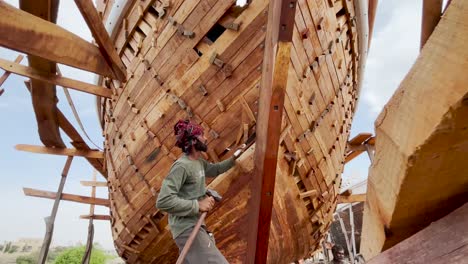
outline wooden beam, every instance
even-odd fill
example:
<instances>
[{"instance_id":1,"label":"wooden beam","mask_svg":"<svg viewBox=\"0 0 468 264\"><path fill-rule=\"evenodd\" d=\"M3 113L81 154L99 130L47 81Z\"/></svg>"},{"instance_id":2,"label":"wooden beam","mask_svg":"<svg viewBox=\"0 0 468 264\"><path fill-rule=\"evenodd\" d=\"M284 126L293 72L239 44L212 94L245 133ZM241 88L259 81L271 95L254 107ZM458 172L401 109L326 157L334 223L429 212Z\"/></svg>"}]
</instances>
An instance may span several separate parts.
<instances>
[{"instance_id":1,"label":"wooden beam","mask_svg":"<svg viewBox=\"0 0 468 264\"><path fill-rule=\"evenodd\" d=\"M46 233L40 250L39 259L38 263L44 264L46 262L49 249L52 238L55 220L61 198L65 183L73 158L72 156L69 156L66 161L64 168L62 172L61 179L55 199L52 211L50 216L45 219L46 225Z\"/></svg>"},{"instance_id":2,"label":"wooden beam","mask_svg":"<svg viewBox=\"0 0 468 264\"><path fill-rule=\"evenodd\" d=\"M1 77L0 78L0 88L9 76L10 76L11 72L10 72L6 70L5 71ZM22 61L23 57L22 55L18 55L14 62L16 63L20 63Z\"/></svg>"},{"instance_id":3,"label":"wooden beam","mask_svg":"<svg viewBox=\"0 0 468 264\"><path fill-rule=\"evenodd\" d=\"M356 194L354 195L339 195L338 198L338 203L350 203L361 202L365 202L366 200L366 194Z\"/></svg>"},{"instance_id":4,"label":"wooden beam","mask_svg":"<svg viewBox=\"0 0 468 264\"><path fill-rule=\"evenodd\" d=\"M107 184L107 182L91 181L80 181L80 183L82 186L93 187L108 187Z\"/></svg>"},{"instance_id":5,"label":"wooden beam","mask_svg":"<svg viewBox=\"0 0 468 264\"><path fill-rule=\"evenodd\" d=\"M111 68L118 80L125 82L126 80L126 69L122 61L118 55L116 51L115 47L110 38L96 9L93 4L91 0L74 0L87 24L95 40L98 45L102 55L108 64Z\"/></svg>"},{"instance_id":6,"label":"wooden beam","mask_svg":"<svg viewBox=\"0 0 468 264\"><path fill-rule=\"evenodd\" d=\"M98 215L94 214L96 215L80 215L80 219L85 219L102 220L106 220L110 221L111 219L110 215Z\"/></svg>"},{"instance_id":7,"label":"wooden beam","mask_svg":"<svg viewBox=\"0 0 468 264\"><path fill-rule=\"evenodd\" d=\"M269 237L274 191L279 142L281 131L281 124L284 105L284 98L287 84L292 36L296 6L296 0L289 1L272 1L269 6L267 33L265 43L262 78L262 86L260 90L258 115L256 129L256 147L254 156L255 164L251 198L249 202L249 212L250 216L249 223L250 229L247 240L246 263L251 264L255 263L260 264L266 263L267 258Z\"/></svg>"},{"instance_id":8,"label":"wooden beam","mask_svg":"<svg viewBox=\"0 0 468 264\"><path fill-rule=\"evenodd\" d=\"M304 192L303 192L299 194L299 197L302 198L310 197L314 198L318 196L318 191L316 190L312 190Z\"/></svg>"},{"instance_id":9,"label":"wooden beam","mask_svg":"<svg viewBox=\"0 0 468 264\"><path fill-rule=\"evenodd\" d=\"M447 10L423 48L419 56L393 96L375 122L376 142L375 161L370 169L367 187L367 199L364 205L364 212L361 245L361 252L367 260L403 241L467 202L468 192L468 166L466 166L466 148L468 133L466 126L468 122L468 76L466 72L468 65L468 0L453 0ZM432 106L429 115L427 105Z\"/></svg>"},{"instance_id":10,"label":"wooden beam","mask_svg":"<svg viewBox=\"0 0 468 264\"><path fill-rule=\"evenodd\" d=\"M420 46L421 50L431 35L435 28L439 22L442 14L442 10L443 0L423 0L422 15L421 37Z\"/></svg>"},{"instance_id":11,"label":"wooden beam","mask_svg":"<svg viewBox=\"0 0 468 264\"><path fill-rule=\"evenodd\" d=\"M40 146L21 144L19 144L15 146L16 151L17 150L35 153L44 154L58 155L67 156L78 156L90 158L103 159L104 155L102 151L88 150L70 149L66 148L60 149L62 148L51 148Z\"/></svg>"},{"instance_id":12,"label":"wooden beam","mask_svg":"<svg viewBox=\"0 0 468 264\"><path fill-rule=\"evenodd\" d=\"M104 206L109 207L109 201L108 199L98 198L94 198L85 196L70 194L63 193L61 199L62 200L70 201L74 202ZM51 199L56 199L57 195L57 193L53 192L40 190L29 188L23 188L24 194L28 196Z\"/></svg>"},{"instance_id":13,"label":"wooden beam","mask_svg":"<svg viewBox=\"0 0 468 264\"><path fill-rule=\"evenodd\" d=\"M456 264L466 263L468 256L468 204L465 204L448 215L431 224L426 228L388 250L373 258L367 264L374 264L412 263L420 263L443 264L449 263Z\"/></svg>"},{"instance_id":14,"label":"wooden beam","mask_svg":"<svg viewBox=\"0 0 468 264\"><path fill-rule=\"evenodd\" d=\"M49 75L33 68L21 65L20 64L8 61L9 60L0 59L0 68L10 72L37 80L57 85L92 94L108 98L111 98L112 94L111 90L103 87L94 85L64 77L56 75Z\"/></svg>"},{"instance_id":15,"label":"wooden beam","mask_svg":"<svg viewBox=\"0 0 468 264\"><path fill-rule=\"evenodd\" d=\"M23 53L40 57L55 62L60 63L109 77L115 78L115 76L97 47L86 41L74 34L50 22L30 14L14 7L0 0L0 36L0 45Z\"/></svg>"},{"instance_id":16,"label":"wooden beam","mask_svg":"<svg viewBox=\"0 0 468 264\"><path fill-rule=\"evenodd\" d=\"M60 127L67 135L72 141L71 143L76 149L87 150L91 150L75 128L73 126L61 111L57 108L58 123ZM107 175L103 169L102 159L86 158L90 164L106 178ZM30 82L31 81L27 80L24 82L27 89L31 92Z\"/></svg>"},{"instance_id":17,"label":"wooden beam","mask_svg":"<svg viewBox=\"0 0 468 264\"><path fill-rule=\"evenodd\" d=\"M45 146L63 148L66 146L61 137L57 117L57 106L56 85L40 81L35 79L30 80L32 103L38 128L39 137L41 141ZM56 23L58 12L59 0L19 0L19 7L23 10L31 14L44 20ZM40 57L29 54L27 58L29 66L45 75L55 75L56 71L56 63Z\"/></svg>"}]
</instances>

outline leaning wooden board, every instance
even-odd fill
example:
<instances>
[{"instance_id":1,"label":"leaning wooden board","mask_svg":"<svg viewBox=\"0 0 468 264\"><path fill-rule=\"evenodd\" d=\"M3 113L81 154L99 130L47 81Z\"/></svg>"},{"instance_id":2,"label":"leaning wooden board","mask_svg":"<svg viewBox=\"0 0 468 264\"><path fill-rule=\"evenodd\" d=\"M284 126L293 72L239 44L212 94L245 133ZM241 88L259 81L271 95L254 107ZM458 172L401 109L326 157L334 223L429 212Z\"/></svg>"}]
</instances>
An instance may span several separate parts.
<instances>
[{"instance_id":1,"label":"leaning wooden board","mask_svg":"<svg viewBox=\"0 0 468 264\"><path fill-rule=\"evenodd\" d=\"M126 67L128 78L127 83L107 82L114 95L103 103L104 111L105 156L108 170L110 214L113 235L119 255L129 263L173 263L179 254L167 227L167 215L155 208L155 197L173 161L181 155L181 150L174 146L173 125L179 119L187 118L202 125L205 129L210 149L206 156L211 162L228 158L224 148L237 146L254 133L257 117L259 92L262 87L262 64L265 54L265 41L269 0L254 0L244 7L236 7L234 1L134 0L126 13L121 14L120 24L116 25L114 43ZM329 226L337 200L349 132L359 85L357 78L358 37L359 31L352 21L355 17L353 1L298 0L296 10L282 123L276 183L269 242L268 263L287 263L306 256L317 249ZM247 223L253 171L254 144L239 160L235 168L212 181L209 185L223 195L223 200L207 218L207 225L215 234L218 246L230 263L244 263L247 244ZM100 10L108 13L114 2L100 5ZM299 196L312 191L314 196Z\"/></svg>"}]
</instances>

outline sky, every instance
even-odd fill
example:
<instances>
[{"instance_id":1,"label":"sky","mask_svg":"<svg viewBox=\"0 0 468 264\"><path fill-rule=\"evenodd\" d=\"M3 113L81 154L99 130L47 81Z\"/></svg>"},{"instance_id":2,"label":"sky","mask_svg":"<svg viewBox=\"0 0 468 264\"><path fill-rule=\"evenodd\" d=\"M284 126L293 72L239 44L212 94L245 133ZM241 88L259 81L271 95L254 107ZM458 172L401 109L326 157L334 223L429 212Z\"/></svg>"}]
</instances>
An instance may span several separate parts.
<instances>
[{"instance_id":1,"label":"sky","mask_svg":"<svg viewBox=\"0 0 468 264\"><path fill-rule=\"evenodd\" d=\"M13 148L17 144L42 145L38 136L36 123L29 93L23 83L25 79L16 75L11 75L2 86L6 91L0 98L0 119L2 123L0 135L0 211L3 215L0 221L0 243L25 238L43 238L45 231L44 217L49 216L54 200L26 197L22 191L22 187L27 187L56 192L60 179L60 175L67 157L35 154L17 151ZM370 132L374 134L374 121L416 59L419 52L419 47L422 1L393 0L379 2L372 41L358 107L351 130L351 137L362 132ZM88 214L90 205L62 201L57 215L52 245L73 245L79 243L86 244L88 220L79 220L79 215ZM84 93L69 90L88 134L93 141L101 145L103 140L95 106L95 97ZM87 40L93 39L73 0L67 0L60 3L58 22L59 25ZM74 158L63 192L90 196L90 187L80 186L80 180L91 180L93 169L84 158ZM345 166L344 176L344 187L356 184L366 179L370 163L367 155L363 154ZM110 250L114 249L109 221L95 221L95 241ZM63 76L91 83L95 82L95 75L65 66L60 66ZM79 127L75 120L61 88L57 86L58 106L78 130ZM0 47L0 58L13 61L18 53ZM103 188L98 188L97 197L107 198L107 191ZM108 209L96 206L96 214L108 214ZM6 0L17 7L17 0ZM64 140L69 146L67 136L61 133ZM99 175L97 180L104 181ZM26 59L21 63L27 65Z\"/></svg>"}]
</instances>

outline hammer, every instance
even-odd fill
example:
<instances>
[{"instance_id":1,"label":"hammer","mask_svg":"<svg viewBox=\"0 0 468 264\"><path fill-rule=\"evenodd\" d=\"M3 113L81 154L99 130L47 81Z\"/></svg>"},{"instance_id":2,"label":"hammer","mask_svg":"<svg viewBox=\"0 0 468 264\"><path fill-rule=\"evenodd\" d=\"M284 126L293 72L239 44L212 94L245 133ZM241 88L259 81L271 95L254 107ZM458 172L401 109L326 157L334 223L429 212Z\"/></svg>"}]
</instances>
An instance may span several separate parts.
<instances>
[{"instance_id":1,"label":"hammer","mask_svg":"<svg viewBox=\"0 0 468 264\"><path fill-rule=\"evenodd\" d=\"M205 218L206 218L207 212L203 212L201 215L194 228L186 242L186 243L182 251L177 260L176 264L182 264L191 247L192 244L200 228L203 223ZM210 189L206 189L206 195L213 197L216 202L220 202L222 199L221 195L214 190Z\"/></svg>"}]
</instances>

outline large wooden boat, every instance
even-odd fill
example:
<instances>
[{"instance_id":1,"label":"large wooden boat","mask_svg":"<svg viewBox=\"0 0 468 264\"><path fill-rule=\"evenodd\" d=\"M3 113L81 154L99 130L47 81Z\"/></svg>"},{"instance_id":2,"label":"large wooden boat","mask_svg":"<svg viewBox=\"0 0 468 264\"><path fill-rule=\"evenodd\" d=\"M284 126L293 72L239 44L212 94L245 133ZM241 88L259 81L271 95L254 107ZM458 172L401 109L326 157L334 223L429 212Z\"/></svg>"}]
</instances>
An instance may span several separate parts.
<instances>
[{"instance_id":1,"label":"large wooden boat","mask_svg":"<svg viewBox=\"0 0 468 264\"><path fill-rule=\"evenodd\" d=\"M261 83L269 0L254 0L243 6L237 6L235 1L218 1L208 0L190 1L176 0L148 1L130 1L124 5L118 1L101 1L98 6L128 73L128 81L124 83L106 81L106 85L114 91L113 99L99 101L104 129L112 229L116 247L120 255L129 263L173 263L179 254L168 230L166 214L155 209L155 195L174 160L182 153L174 146L173 125L179 119L190 119L204 126L209 142L208 160L214 162L225 159L232 154L227 150L244 142L255 133L259 94ZM302 0L297 3L283 119L282 128L268 255L268 263L287 263L303 257L316 250L330 225L337 201L350 126L357 101L369 38L367 9L368 1L330 0ZM223 200L207 218L207 225L215 234L218 246L231 263L243 263L246 251L248 205L253 164L253 145L240 159L236 168L215 179L208 185L222 194Z\"/></svg>"},{"instance_id":2,"label":"large wooden boat","mask_svg":"<svg viewBox=\"0 0 468 264\"><path fill-rule=\"evenodd\" d=\"M264 89L262 81L271 69L269 53L265 51L273 45L266 38L270 33L269 6L274 2L266 0L253 0L239 7L234 0L98 0L97 7L100 17L87 1L75 0L101 49L52 24L56 19L58 1L38 1L20 0L20 11L1 2L2 24L0 45L30 54L28 67L1 60L0 67L31 78L30 86L42 143L48 148L26 150L56 154L85 156L91 164L108 179L109 200L100 204L109 206L113 238L119 255L128 263L174 263L179 253L168 230L167 215L155 209L155 197L171 165L182 153L174 145L173 126L178 119L189 119L202 125L209 140L209 150L205 158L213 162L229 158L235 147L245 142L253 144L239 159L235 168L213 180L208 185L224 197L207 218L207 227L215 233L218 246L230 263L246 263L247 242L250 229L248 218L251 210L256 126L258 117L260 91ZM294 11L289 67L285 67L287 79L283 120L276 125L281 128L268 249L268 263L287 263L304 257L317 250L332 221L337 202L351 123L358 99L376 4L375 0L301 0L287 3ZM105 138L104 153L92 151L56 106L55 85L61 85L99 95L98 108ZM107 89L56 76L56 61L113 78L100 78L99 83ZM76 150L61 150L64 146L59 131L59 127L70 137ZM118 54L108 42L108 33ZM370 139L358 137L355 144Z\"/></svg>"}]
</instances>

